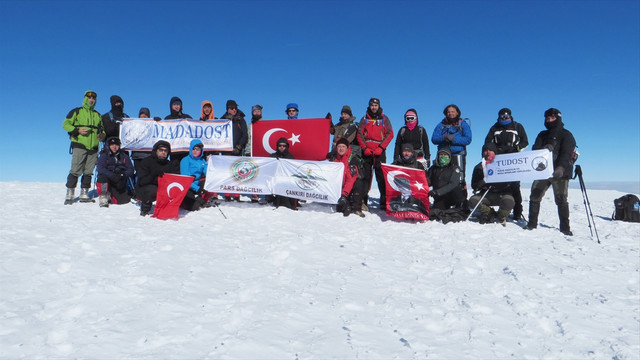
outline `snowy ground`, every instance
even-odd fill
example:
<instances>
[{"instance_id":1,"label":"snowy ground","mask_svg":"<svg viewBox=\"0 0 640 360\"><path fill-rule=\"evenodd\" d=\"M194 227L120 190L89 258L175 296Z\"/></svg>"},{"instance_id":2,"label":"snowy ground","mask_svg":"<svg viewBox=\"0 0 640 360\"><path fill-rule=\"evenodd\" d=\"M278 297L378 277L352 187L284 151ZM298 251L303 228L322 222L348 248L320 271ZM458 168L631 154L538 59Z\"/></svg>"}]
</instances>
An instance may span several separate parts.
<instances>
[{"instance_id":1,"label":"snowy ground","mask_svg":"<svg viewBox=\"0 0 640 360\"><path fill-rule=\"evenodd\" d=\"M80 358L103 359L130 358L258 358L299 359L326 358L394 359L523 358L639 359L640 355L640 225L609 221L615 199L624 193L602 189L588 192L602 245L591 238L580 190L569 190L573 237L564 237L557 229L558 221L550 190L542 204L539 229L525 232L516 222L500 225L417 223L392 220L380 213L345 218L324 204L306 204L297 212L252 204L221 204L226 220L216 207L182 215L180 221L163 221L141 216L134 204L99 208L97 203L63 206L64 184L0 182L0 229L0 358ZM523 196L528 200L529 188L523 188Z\"/></svg>"}]
</instances>

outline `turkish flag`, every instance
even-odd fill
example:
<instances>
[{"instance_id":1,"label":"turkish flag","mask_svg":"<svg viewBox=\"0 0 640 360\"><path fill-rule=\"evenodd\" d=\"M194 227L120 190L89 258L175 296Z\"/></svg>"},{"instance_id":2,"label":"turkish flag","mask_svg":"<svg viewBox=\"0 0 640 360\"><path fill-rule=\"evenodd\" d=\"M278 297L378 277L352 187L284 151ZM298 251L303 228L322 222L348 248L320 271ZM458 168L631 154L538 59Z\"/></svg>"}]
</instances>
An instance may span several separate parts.
<instances>
[{"instance_id":1,"label":"turkish flag","mask_svg":"<svg viewBox=\"0 0 640 360\"><path fill-rule=\"evenodd\" d=\"M262 120L252 124L252 156L259 157L266 157L275 152L277 140L282 137L288 138L289 146L289 151L297 160L325 160L329 150L330 140L330 129L331 119L315 118L317 119L266 120Z\"/></svg>"},{"instance_id":2,"label":"turkish flag","mask_svg":"<svg viewBox=\"0 0 640 360\"><path fill-rule=\"evenodd\" d=\"M158 179L158 188L155 208L152 217L165 220L166 219L178 218L179 207L194 180L194 176L189 176L166 173Z\"/></svg>"},{"instance_id":3,"label":"turkish flag","mask_svg":"<svg viewBox=\"0 0 640 360\"><path fill-rule=\"evenodd\" d=\"M386 183L386 195L387 205L386 214L397 218L406 219L428 220L429 208L429 185L428 185L425 171L417 169L391 165L381 164L382 169Z\"/></svg>"}]
</instances>

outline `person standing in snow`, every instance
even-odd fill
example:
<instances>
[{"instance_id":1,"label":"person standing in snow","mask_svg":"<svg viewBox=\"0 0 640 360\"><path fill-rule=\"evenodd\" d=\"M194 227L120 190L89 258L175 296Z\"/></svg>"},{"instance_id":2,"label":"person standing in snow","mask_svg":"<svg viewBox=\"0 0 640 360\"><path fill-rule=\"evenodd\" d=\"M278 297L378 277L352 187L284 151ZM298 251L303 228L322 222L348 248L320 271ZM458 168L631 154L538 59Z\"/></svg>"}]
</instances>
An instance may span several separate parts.
<instances>
[{"instance_id":1,"label":"person standing in snow","mask_svg":"<svg viewBox=\"0 0 640 360\"><path fill-rule=\"evenodd\" d=\"M245 119L245 115L242 111L238 109L238 106L235 100L228 100L226 103L226 108L227 110L221 119L231 120L231 125L233 129L232 133L233 139L233 147L232 151L228 151L222 152L222 155L242 156L244 148L248 140L248 134L247 125ZM234 199L240 202L240 194L234 194L224 193L225 201L231 201Z\"/></svg>"},{"instance_id":2,"label":"person standing in snow","mask_svg":"<svg viewBox=\"0 0 640 360\"><path fill-rule=\"evenodd\" d=\"M464 182L466 170L466 146L470 144L472 140L472 135L470 127L468 123L460 118L461 112L457 105L452 104L445 107L443 113L445 117L441 122L437 124L433 132L431 140L434 145L438 145L438 151L444 147L450 148L451 154L454 158L454 161L458 166L462 172L462 177Z\"/></svg>"},{"instance_id":3,"label":"person standing in snow","mask_svg":"<svg viewBox=\"0 0 640 360\"><path fill-rule=\"evenodd\" d=\"M188 114L183 113L183 106L182 101L179 97L175 96L170 99L170 114L165 117L164 120L192 119L192 117ZM172 153L172 160L179 162L183 158L188 155L189 151L176 151Z\"/></svg>"},{"instance_id":4,"label":"person standing in snow","mask_svg":"<svg viewBox=\"0 0 640 360\"><path fill-rule=\"evenodd\" d=\"M396 139L393 159L395 161L401 157L402 146L407 143L411 144L415 152L416 159L422 166L422 170L427 170L430 165L430 155L428 135L424 127L418 124L418 117L416 109L411 108L404 113L405 124L399 131Z\"/></svg>"},{"instance_id":5,"label":"person standing in snow","mask_svg":"<svg viewBox=\"0 0 640 360\"><path fill-rule=\"evenodd\" d=\"M366 113L362 118L358 127L357 140L359 145L363 151L364 169L364 178L365 186L363 198L363 208L367 205L369 192L371 188L374 172L380 194L380 201L379 208L386 211L386 185L381 165L386 162L386 150L394 136L391 122L384 113L380 105L380 99L372 97L367 108Z\"/></svg>"},{"instance_id":6,"label":"person standing in snow","mask_svg":"<svg viewBox=\"0 0 640 360\"><path fill-rule=\"evenodd\" d=\"M75 188L77 185L78 179L82 174L81 187L80 202L91 202L92 200L89 196L89 190L91 186L91 179L97 160L100 141L105 139L103 124L100 114L94 110L96 104L97 96L96 92L89 90L84 93L83 105L70 111L63 122L62 127L69 135L71 142L72 159L70 172L67 178L66 186L67 190L64 204L67 205L73 204Z\"/></svg>"},{"instance_id":7,"label":"person standing in snow","mask_svg":"<svg viewBox=\"0 0 640 360\"><path fill-rule=\"evenodd\" d=\"M347 139L352 153L358 156L361 156L361 150L356 139L358 130L358 126L355 122L356 119L353 115L350 106L344 105L341 110L341 115L339 121L336 125L331 124L330 130L330 134L334 136L333 139L331 152L335 154L335 150L337 141L343 138Z\"/></svg>"},{"instance_id":8,"label":"person standing in snow","mask_svg":"<svg viewBox=\"0 0 640 360\"><path fill-rule=\"evenodd\" d=\"M329 161L343 163L344 167L344 172L341 196L338 202L336 210L343 213L344 216L348 216L352 212L361 217L365 216L361 209L362 199L363 183L359 176L359 169L360 159L351 151L349 140L343 137L338 139L334 153L330 153Z\"/></svg>"},{"instance_id":9,"label":"person standing in snow","mask_svg":"<svg viewBox=\"0 0 640 360\"><path fill-rule=\"evenodd\" d=\"M119 137L120 126L122 123L122 119L130 117L124 112L124 104L123 100L120 96L116 95L112 95L110 98L111 109L106 113L102 115L102 120L105 132L106 138L115 137Z\"/></svg>"},{"instance_id":10,"label":"person standing in snow","mask_svg":"<svg viewBox=\"0 0 640 360\"><path fill-rule=\"evenodd\" d=\"M131 152L131 158L133 161L136 174L139 172L139 167L142 160L143 159L150 156L151 153L148 151L143 151L137 150ZM149 108L145 107L140 107L138 119L139 118L143 119L150 118L150 112ZM154 117L154 121L159 121L162 119L159 117Z\"/></svg>"},{"instance_id":11,"label":"person standing in snow","mask_svg":"<svg viewBox=\"0 0 640 360\"><path fill-rule=\"evenodd\" d=\"M154 145L150 156L142 160L138 177L138 182L136 190L137 197L141 202L141 208L140 215L145 216L149 214L151 210L152 204L156 199L158 187L158 178L166 173L180 174L179 162L170 160L171 150L170 143L164 140L158 140Z\"/></svg>"},{"instance_id":12,"label":"person standing in snow","mask_svg":"<svg viewBox=\"0 0 640 360\"><path fill-rule=\"evenodd\" d=\"M524 128L521 124L515 121L509 108L503 108L499 111L497 121L490 129L485 139L485 144L492 143L496 145L496 155L520 152L528 146L528 138ZM511 182L512 193L515 203L513 210L513 220L519 220L522 216L522 197L520 189L520 182Z\"/></svg>"},{"instance_id":13,"label":"person standing in snow","mask_svg":"<svg viewBox=\"0 0 640 360\"><path fill-rule=\"evenodd\" d=\"M252 129L254 124L263 119L262 111L263 107L259 104L255 104L257 105L252 106L252 112L251 123L247 127L247 132L248 138L247 143L245 147L244 156L248 157L252 157ZM265 204L265 198L263 195L251 194L251 202L260 202L261 204Z\"/></svg>"},{"instance_id":14,"label":"person standing in snow","mask_svg":"<svg viewBox=\"0 0 640 360\"><path fill-rule=\"evenodd\" d=\"M554 170L552 178L543 180L535 180L532 185L531 190L529 208L529 219L528 224L523 228L530 230L537 228L540 203L546 191L552 186L556 205L557 205L560 224L560 231L564 234L569 236L573 235L570 229L568 195L568 185L573 173L573 157L576 145L576 142L571 132L565 129L561 112L555 108L550 108L544 112L545 121L544 125L546 129L540 132L537 137L532 148L533 150L548 149L553 153L553 162Z\"/></svg>"},{"instance_id":15,"label":"person standing in snow","mask_svg":"<svg viewBox=\"0 0 640 360\"><path fill-rule=\"evenodd\" d=\"M119 137L109 137L105 143L105 147L100 154L97 163L97 170L98 174L97 181L97 188L99 195L99 203L100 207L108 207L110 201L114 204L125 204L130 202L131 198L127 190L127 182L134 174L134 167L131 160L126 152L121 150L121 143Z\"/></svg>"},{"instance_id":16,"label":"person standing in snow","mask_svg":"<svg viewBox=\"0 0 640 360\"><path fill-rule=\"evenodd\" d=\"M495 183L487 184L484 180L483 164L480 162L474 167L471 184L476 194L469 199L470 208L475 208L484 194L487 192L477 209L481 215L479 219L480 224L492 223L496 217L501 225L506 226L506 220L514 206L515 202L512 194L513 182ZM494 143L490 142L484 145L482 149L482 155L485 162L489 164L493 161L497 153L498 149ZM497 214L490 206L500 206Z\"/></svg>"}]
</instances>

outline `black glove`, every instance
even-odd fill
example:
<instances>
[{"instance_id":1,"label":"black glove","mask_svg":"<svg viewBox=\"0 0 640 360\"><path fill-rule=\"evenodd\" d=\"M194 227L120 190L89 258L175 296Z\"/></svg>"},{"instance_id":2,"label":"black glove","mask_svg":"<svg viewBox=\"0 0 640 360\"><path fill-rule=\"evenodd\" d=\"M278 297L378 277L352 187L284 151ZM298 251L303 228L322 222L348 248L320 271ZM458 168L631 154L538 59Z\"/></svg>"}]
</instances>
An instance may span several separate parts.
<instances>
[{"instance_id":1,"label":"black glove","mask_svg":"<svg viewBox=\"0 0 640 360\"><path fill-rule=\"evenodd\" d=\"M446 134L445 137L449 142L453 142L455 138L455 135L453 134Z\"/></svg>"},{"instance_id":2,"label":"black glove","mask_svg":"<svg viewBox=\"0 0 640 360\"><path fill-rule=\"evenodd\" d=\"M434 189L435 190L430 191L429 194L429 195L435 199L435 198L439 197L439 195L438 191Z\"/></svg>"},{"instance_id":3,"label":"black glove","mask_svg":"<svg viewBox=\"0 0 640 360\"><path fill-rule=\"evenodd\" d=\"M564 175L564 168L563 166L559 166L554 170L553 174L553 178L555 179L559 179L563 177Z\"/></svg>"},{"instance_id":4,"label":"black glove","mask_svg":"<svg viewBox=\"0 0 640 360\"><path fill-rule=\"evenodd\" d=\"M124 191L126 188L126 178L125 176L121 174L120 177L120 179L116 182L115 186L119 193L120 192L124 192Z\"/></svg>"},{"instance_id":5,"label":"black glove","mask_svg":"<svg viewBox=\"0 0 640 360\"><path fill-rule=\"evenodd\" d=\"M236 145L232 151L232 155L237 156L241 155L242 147L240 145Z\"/></svg>"},{"instance_id":6,"label":"black glove","mask_svg":"<svg viewBox=\"0 0 640 360\"><path fill-rule=\"evenodd\" d=\"M347 207L348 205L348 201L347 199L343 194L338 201L336 210L339 212L343 212Z\"/></svg>"},{"instance_id":7,"label":"black glove","mask_svg":"<svg viewBox=\"0 0 640 360\"><path fill-rule=\"evenodd\" d=\"M157 117L152 118L156 121L161 121L162 119L161 118L156 116Z\"/></svg>"},{"instance_id":8,"label":"black glove","mask_svg":"<svg viewBox=\"0 0 640 360\"><path fill-rule=\"evenodd\" d=\"M554 148L552 144L548 144L543 147L547 149L551 152L553 152Z\"/></svg>"}]
</instances>

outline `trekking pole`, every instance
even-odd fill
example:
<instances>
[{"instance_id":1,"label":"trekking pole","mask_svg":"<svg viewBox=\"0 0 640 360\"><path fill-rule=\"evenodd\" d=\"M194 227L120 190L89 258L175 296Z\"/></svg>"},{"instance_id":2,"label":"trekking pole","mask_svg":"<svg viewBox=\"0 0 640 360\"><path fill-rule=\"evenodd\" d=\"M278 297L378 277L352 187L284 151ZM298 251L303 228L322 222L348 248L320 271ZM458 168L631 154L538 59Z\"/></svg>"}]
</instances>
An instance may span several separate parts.
<instances>
[{"instance_id":1,"label":"trekking pole","mask_svg":"<svg viewBox=\"0 0 640 360\"><path fill-rule=\"evenodd\" d=\"M465 221L468 221L470 217L471 217L478 207L482 202L485 197L491 188L491 184L487 189L482 196L479 201L471 212L468 216Z\"/></svg>"},{"instance_id":2,"label":"trekking pole","mask_svg":"<svg viewBox=\"0 0 640 360\"><path fill-rule=\"evenodd\" d=\"M583 198L583 202L584 204L588 222L589 229L590 229L591 236L592 238L595 230L595 232L598 244L600 244L600 241L595 222L591 208L590 203L584 182L580 165L575 165L575 173L573 179L578 178ZM593 230L591 229L593 222Z\"/></svg>"},{"instance_id":3,"label":"trekking pole","mask_svg":"<svg viewBox=\"0 0 640 360\"><path fill-rule=\"evenodd\" d=\"M228 219L222 210L220 209L219 204L215 204L217 205L214 205L220 212L225 219Z\"/></svg>"}]
</instances>

